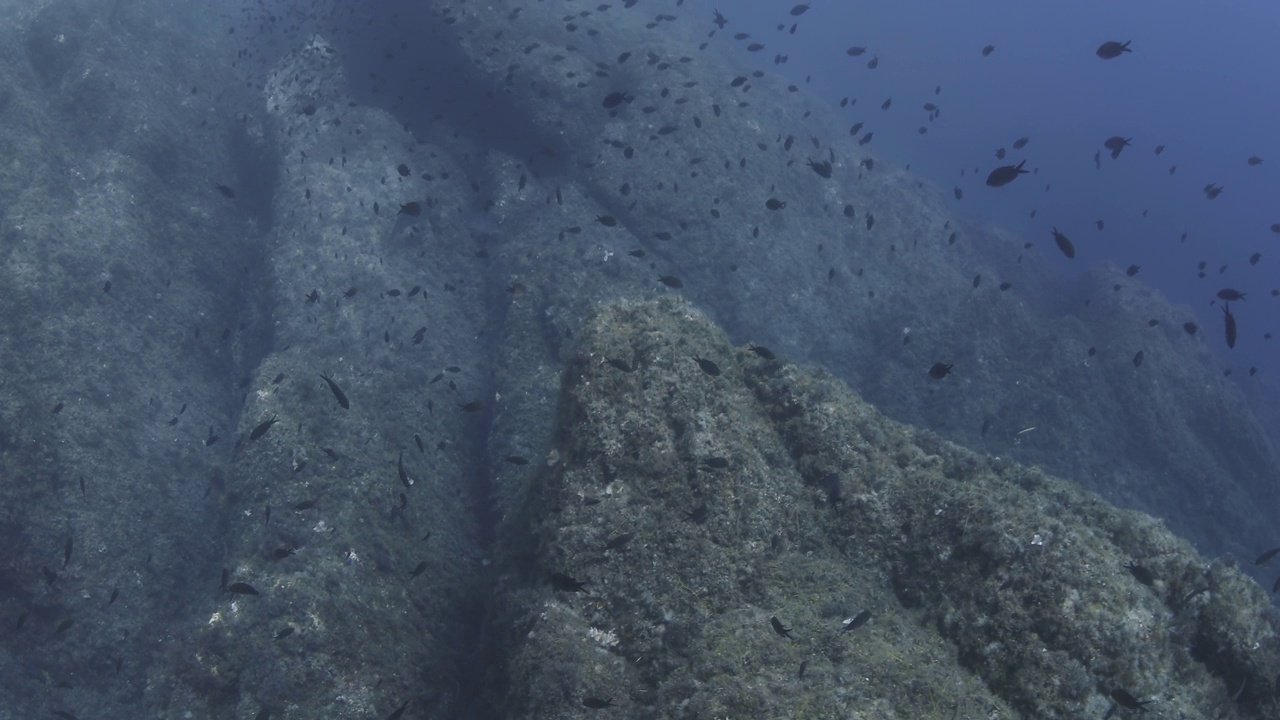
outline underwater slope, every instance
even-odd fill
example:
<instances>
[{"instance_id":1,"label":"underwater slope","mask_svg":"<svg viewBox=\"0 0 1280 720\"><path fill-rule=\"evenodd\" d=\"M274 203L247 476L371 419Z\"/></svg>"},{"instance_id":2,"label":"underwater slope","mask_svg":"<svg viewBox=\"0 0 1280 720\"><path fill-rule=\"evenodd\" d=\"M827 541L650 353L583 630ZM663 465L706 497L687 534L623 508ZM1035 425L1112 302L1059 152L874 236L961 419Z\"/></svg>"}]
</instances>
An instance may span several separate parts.
<instances>
[{"instance_id":1,"label":"underwater slope","mask_svg":"<svg viewBox=\"0 0 1280 720\"><path fill-rule=\"evenodd\" d=\"M611 717L804 717L808 718L1103 717L1114 704L1147 703L1164 717L1273 717L1279 707L1273 684L1280 667L1276 617L1258 586L1229 564L1207 560L1148 516L1115 508L1074 485L998 458L976 455L922 431L891 422L827 373L734 345L706 317L679 299L604 306L587 324L566 378L556 452L503 545L506 556L497 629L506 629L505 717L591 717L608 705Z\"/></svg>"}]
</instances>

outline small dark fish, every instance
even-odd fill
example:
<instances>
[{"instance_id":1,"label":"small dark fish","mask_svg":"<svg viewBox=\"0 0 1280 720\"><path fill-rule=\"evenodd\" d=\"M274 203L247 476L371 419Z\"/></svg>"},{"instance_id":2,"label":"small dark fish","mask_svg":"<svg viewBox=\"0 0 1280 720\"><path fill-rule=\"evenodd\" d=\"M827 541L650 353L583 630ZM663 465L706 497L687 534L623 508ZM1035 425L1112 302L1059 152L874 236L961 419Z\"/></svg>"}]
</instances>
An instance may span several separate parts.
<instances>
[{"instance_id":1,"label":"small dark fish","mask_svg":"<svg viewBox=\"0 0 1280 720\"><path fill-rule=\"evenodd\" d=\"M940 362L935 362L928 372L929 376L935 379L941 379L949 375L952 369L953 365Z\"/></svg>"},{"instance_id":2,"label":"small dark fish","mask_svg":"<svg viewBox=\"0 0 1280 720\"><path fill-rule=\"evenodd\" d=\"M469 413L475 413L481 411L483 408L483 402L478 400L474 400L458 406L461 411Z\"/></svg>"},{"instance_id":3,"label":"small dark fish","mask_svg":"<svg viewBox=\"0 0 1280 720\"><path fill-rule=\"evenodd\" d=\"M56 634L60 635L70 628L74 625L74 619L70 618L66 618L60 622L56 628Z\"/></svg>"},{"instance_id":4,"label":"small dark fish","mask_svg":"<svg viewBox=\"0 0 1280 720\"><path fill-rule=\"evenodd\" d=\"M1024 136L1019 138L1012 143L1013 149L1019 150L1025 147L1029 142L1029 138Z\"/></svg>"},{"instance_id":5,"label":"small dark fish","mask_svg":"<svg viewBox=\"0 0 1280 720\"><path fill-rule=\"evenodd\" d=\"M766 360L773 360L777 358L771 350L766 347L753 344L749 344L748 349L760 357Z\"/></svg>"},{"instance_id":6,"label":"small dark fish","mask_svg":"<svg viewBox=\"0 0 1280 720\"><path fill-rule=\"evenodd\" d=\"M107 605L112 605L117 600L119 596L119 592L118 588L113 588L108 601Z\"/></svg>"},{"instance_id":7,"label":"small dark fish","mask_svg":"<svg viewBox=\"0 0 1280 720\"><path fill-rule=\"evenodd\" d=\"M993 187L1001 187L1007 185L1012 182L1021 174L1025 174L1029 172L1023 169L1026 161L1024 160L1016 165L1007 165L998 167L990 172L986 181L987 185Z\"/></svg>"},{"instance_id":8,"label":"small dark fish","mask_svg":"<svg viewBox=\"0 0 1280 720\"><path fill-rule=\"evenodd\" d=\"M413 483L406 470L403 463L403 452L401 450L397 463L398 476L403 485L407 488L411 488Z\"/></svg>"},{"instance_id":9,"label":"small dark fish","mask_svg":"<svg viewBox=\"0 0 1280 720\"><path fill-rule=\"evenodd\" d=\"M614 227L618 224L617 219L610 215L599 215L595 218L597 222L606 227Z\"/></svg>"},{"instance_id":10,"label":"small dark fish","mask_svg":"<svg viewBox=\"0 0 1280 720\"><path fill-rule=\"evenodd\" d=\"M612 698L604 699L592 696L587 696L582 698L581 702L584 707L591 709L603 709L613 706Z\"/></svg>"},{"instance_id":11,"label":"small dark fish","mask_svg":"<svg viewBox=\"0 0 1280 720\"><path fill-rule=\"evenodd\" d=\"M1121 707L1126 709L1145 710L1145 706L1154 700L1140 701L1123 688L1117 688L1110 692L1111 698Z\"/></svg>"},{"instance_id":12,"label":"small dark fish","mask_svg":"<svg viewBox=\"0 0 1280 720\"><path fill-rule=\"evenodd\" d=\"M846 51L847 56L856 57L863 55L866 51L866 48L861 46L850 46Z\"/></svg>"},{"instance_id":13,"label":"small dark fish","mask_svg":"<svg viewBox=\"0 0 1280 720\"><path fill-rule=\"evenodd\" d=\"M1103 144L1110 152L1111 159L1117 159L1124 148L1131 144L1131 138L1126 138L1119 136L1110 136Z\"/></svg>"},{"instance_id":14,"label":"small dark fish","mask_svg":"<svg viewBox=\"0 0 1280 720\"><path fill-rule=\"evenodd\" d=\"M421 207L420 203L415 201L407 203L401 205L398 214L402 214L412 216L418 216L421 212Z\"/></svg>"},{"instance_id":15,"label":"small dark fish","mask_svg":"<svg viewBox=\"0 0 1280 720\"><path fill-rule=\"evenodd\" d=\"M678 289L683 287L683 282L679 277L671 275L664 275L659 277L660 282L669 287Z\"/></svg>"},{"instance_id":16,"label":"small dark fish","mask_svg":"<svg viewBox=\"0 0 1280 720\"><path fill-rule=\"evenodd\" d=\"M554 589L567 592L582 592L588 583L587 581L579 581L566 574L558 572L554 572L549 575L549 580Z\"/></svg>"},{"instance_id":17,"label":"small dark fish","mask_svg":"<svg viewBox=\"0 0 1280 720\"><path fill-rule=\"evenodd\" d=\"M66 568L72 555L73 547L73 540L72 536L67 536L64 545L64 560L63 569L67 569Z\"/></svg>"},{"instance_id":18,"label":"small dark fish","mask_svg":"<svg viewBox=\"0 0 1280 720\"><path fill-rule=\"evenodd\" d=\"M771 616L770 621L771 626L775 632L782 637L790 639L791 628L784 627L781 621L775 616Z\"/></svg>"},{"instance_id":19,"label":"small dark fish","mask_svg":"<svg viewBox=\"0 0 1280 720\"><path fill-rule=\"evenodd\" d=\"M695 356L695 360L704 373L713 376L719 376L721 371L717 364L711 361Z\"/></svg>"},{"instance_id":20,"label":"small dark fish","mask_svg":"<svg viewBox=\"0 0 1280 720\"><path fill-rule=\"evenodd\" d=\"M1247 164L1250 166L1255 166L1260 165L1264 160L1258 156L1254 155L1255 156L1250 156L1247 160Z\"/></svg>"},{"instance_id":21,"label":"small dark fish","mask_svg":"<svg viewBox=\"0 0 1280 720\"><path fill-rule=\"evenodd\" d=\"M1140 350L1133 356L1132 362L1135 368L1139 367L1142 365L1144 358L1144 351Z\"/></svg>"},{"instance_id":22,"label":"small dark fish","mask_svg":"<svg viewBox=\"0 0 1280 720\"><path fill-rule=\"evenodd\" d=\"M59 414L63 410L65 406L65 402L57 402L51 410L51 414Z\"/></svg>"},{"instance_id":23,"label":"small dark fish","mask_svg":"<svg viewBox=\"0 0 1280 720\"><path fill-rule=\"evenodd\" d=\"M612 538L607 541L605 546L605 550L611 550L616 551L622 549L626 544L630 542L633 537L633 533L623 533Z\"/></svg>"},{"instance_id":24,"label":"small dark fish","mask_svg":"<svg viewBox=\"0 0 1280 720\"><path fill-rule=\"evenodd\" d=\"M963 197L963 190L957 186L953 188L953 194L956 200L961 200Z\"/></svg>"},{"instance_id":25,"label":"small dark fish","mask_svg":"<svg viewBox=\"0 0 1280 720\"><path fill-rule=\"evenodd\" d=\"M821 177L830 179L832 176L832 163L825 161L820 161L808 160L807 163L812 170Z\"/></svg>"},{"instance_id":26,"label":"small dark fish","mask_svg":"<svg viewBox=\"0 0 1280 720\"><path fill-rule=\"evenodd\" d=\"M1056 226L1052 231L1053 236L1056 244L1059 249L1067 258L1071 259L1075 257L1075 251L1074 246L1068 238L1056 230Z\"/></svg>"},{"instance_id":27,"label":"small dark fish","mask_svg":"<svg viewBox=\"0 0 1280 720\"><path fill-rule=\"evenodd\" d=\"M872 613L869 609L865 609L854 617L844 623L841 633L846 633L864 625L872 618Z\"/></svg>"},{"instance_id":28,"label":"small dark fish","mask_svg":"<svg viewBox=\"0 0 1280 720\"><path fill-rule=\"evenodd\" d=\"M1155 581L1155 576L1150 570L1136 563L1130 562L1125 567L1138 582L1147 586L1152 586Z\"/></svg>"},{"instance_id":29,"label":"small dark fish","mask_svg":"<svg viewBox=\"0 0 1280 720\"><path fill-rule=\"evenodd\" d=\"M709 514L709 508L707 503L703 503L692 511L686 513L686 518L696 524L701 524L706 520Z\"/></svg>"},{"instance_id":30,"label":"small dark fish","mask_svg":"<svg viewBox=\"0 0 1280 720\"><path fill-rule=\"evenodd\" d=\"M348 398L341 388L329 377L325 374L321 372L320 376L328 384L329 388L343 409L349 409L350 405Z\"/></svg>"},{"instance_id":31,"label":"small dark fish","mask_svg":"<svg viewBox=\"0 0 1280 720\"><path fill-rule=\"evenodd\" d=\"M1223 307L1225 328L1225 335L1228 348L1233 349L1236 342L1237 334L1237 328L1234 316L1229 309L1229 304L1224 303Z\"/></svg>"},{"instance_id":32,"label":"small dark fish","mask_svg":"<svg viewBox=\"0 0 1280 720\"><path fill-rule=\"evenodd\" d=\"M517 455L508 455L503 458L504 462L515 465L522 466L526 465L530 462L525 457Z\"/></svg>"},{"instance_id":33,"label":"small dark fish","mask_svg":"<svg viewBox=\"0 0 1280 720\"><path fill-rule=\"evenodd\" d=\"M1183 324L1183 328L1185 332L1189 335L1195 335L1198 330L1198 326L1195 322L1188 321Z\"/></svg>"},{"instance_id":34,"label":"small dark fish","mask_svg":"<svg viewBox=\"0 0 1280 720\"><path fill-rule=\"evenodd\" d=\"M1130 277L1134 276L1140 271L1140 266L1135 264L1131 264L1126 270L1126 275Z\"/></svg>"},{"instance_id":35,"label":"small dark fish","mask_svg":"<svg viewBox=\"0 0 1280 720\"><path fill-rule=\"evenodd\" d=\"M805 13L811 6L807 3L796 4L790 11L791 16L799 16Z\"/></svg>"},{"instance_id":36,"label":"small dark fish","mask_svg":"<svg viewBox=\"0 0 1280 720\"><path fill-rule=\"evenodd\" d=\"M245 595L259 595L260 593L255 588L248 584L243 582L235 582L227 586L226 591L232 594Z\"/></svg>"},{"instance_id":37,"label":"small dark fish","mask_svg":"<svg viewBox=\"0 0 1280 720\"><path fill-rule=\"evenodd\" d=\"M985 57L990 55L995 51L995 46L988 44L982 49L981 54Z\"/></svg>"},{"instance_id":38,"label":"small dark fish","mask_svg":"<svg viewBox=\"0 0 1280 720\"><path fill-rule=\"evenodd\" d=\"M233 200L236 196L235 191L231 188L222 184L215 184L214 187L225 197Z\"/></svg>"},{"instance_id":39,"label":"small dark fish","mask_svg":"<svg viewBox=\"0 0 1280 720\"><path fill-rule=\"evenodd\" d=\"M1114 41L1108 41L1101 44L1096 51L1096 55L1103 59L1113 59L1126 52L1131 52L1129 46L1132 41L1127 41L1122 43Z\"/></svg>"},{"instance_id":40,"label":"small dark fish","mask_svg":"<svg viewBox=\"0 0 1280 720\"><path fill-rule=\"evenodd\" d=\"M275 641L281 640L293 634L295 629L292 627L286 627L277 631L274 636Z\"/></svg>"},{"instance_id":41,"label":"small dark fish","mask_svg":"<svg viewBox=\"0 0 1280 720\"><path fill-rule=\"evenodd\" d=\"M54 715L62 720L78 720L77 716L69 712L65 711L58 710L54 710L53 713Z\"/></svg>"},{"instance_id":42,"label":"small dark fish","mask_svg":"<svg viewBox=\"0 0 1280 720\"><path fill-rule=\"evenodd\" d=\"M399 720L403 715L409 705L409 701L405 701L400 707L387 716L386 720Z\"/></svg>"},{"instance_id":43,"label":"small dark fish","mask_svg":"<svg viewBox=\"0 0 1280 720\"><path fill-rule=\"evenodd\" d=\"M1264 565L1279 553L1280 555L1280 547L1276 547L1263 553L1254 560L1254 565Z\"/></svg>"},{"instance_id":44,"label":"small dark fish","mask_svg":"<svg viewBox=\"0 0 1280 720\"><path fill-rule=\"evenodd\" d=\"M1248 293L1244 293L1232 288L1223 288L1217 292L1217 297L1225 301L1242 301L1246 299Z\"/></svg>"},{"instance_id":45,"label":"small dark fish","mask_svg":"<svg viewBox=\"0 0 1280 720\"><path fill-rule=\"evenodd\" d=\"M632 372L633 368L626 362L620 359L607 359L606 363L618 370L625 372Z\"/></svg>"},{"instance_id":46,"label":"small dark fish","mask_svg":"<svg viewBox=\"0 0 1280 720\"><path fill-rule=\"evenodd\" d=\"M717 456L704 459L702 464L712 469L725 469L729 467L729 462L726 458Z\"/></svg>"},{"instance_id":47,"label":"small dark fish","mask_svg":"<svg viewBox=\"0 0 1280 720\"><path fill-rule=\"evenodd\" d=\"M612 92L605 97L602 102L602 107L608 109L612 109L617 107L626 100L626 92Z\"/></svg>"},{"instance_id":48,"label":"small dark fish","mask_svg":"<svg viewBox=\"0 0 1280 720\"><path fill-rule=\"evenodd\" d=\"M764 203L767 209L775 211L786 208L786 202L774 198L770 198Z\"/></svg>"},{"instance_id":49,"label":"small dark fish","mask_svg":"<svg viewBox=\"0 0 1280 720\"><path fill-rule=\"evenodd\" d=\"M420 561L411 572L410 575L411 578L416 578L423 574L426 570L428 566L426 561Z\"/></svg>"},{"instance_id":50,"label":"small dark fish","mask_svg":"<svg viewBox=\"0 0 1280 720\"><path fill-rule=\"evenodd\" d=\"M249 441L252 442L258 440L268 432L278 421L278 416L274 416L270 419L262 422L253 428L249 435Z\"/></svg>"},{"instance_id":51,"label":"small dark fish","mask_svg":"<svg viewBox=\"0 0 1280 720\"><path fill-rule=\"evenodd\" d=\"M313 499L308 499L297 503L292 507L296 511L304 511L316 507L317 501Z\"/></svg>"}]
</instances>

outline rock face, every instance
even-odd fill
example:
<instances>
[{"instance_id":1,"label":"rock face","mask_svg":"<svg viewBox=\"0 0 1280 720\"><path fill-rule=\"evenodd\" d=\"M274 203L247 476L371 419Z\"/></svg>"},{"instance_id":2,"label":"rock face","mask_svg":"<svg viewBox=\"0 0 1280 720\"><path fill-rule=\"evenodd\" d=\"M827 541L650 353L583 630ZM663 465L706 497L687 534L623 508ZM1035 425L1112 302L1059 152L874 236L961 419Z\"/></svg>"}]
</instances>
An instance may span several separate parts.
<instances>
[{"instance_id":1,"label":"rock face","mask_svg":"<svg viewBox=\"0 0 1280 720\"><path fill-rule=\"evenodd\" d=\"M1106 716L1116 689L1155 703L1163 717L1205 717L1229 710L1249 719L1275 716L1274 678L1280 669L1275 616L1259 587L1226 563L1205 560L1148 516L1117 509L1075 486L998 458L984 457L885 418L828 374L731 346L724 334L682 300L606 306L589 319L566 377L555 459L536 481L521 522L511 527L498 627L509 628L502 717L590 717L593 705L609 703L612 717L903 718L1000 717L1074 718Z\"/></svg>"}]
</instances>

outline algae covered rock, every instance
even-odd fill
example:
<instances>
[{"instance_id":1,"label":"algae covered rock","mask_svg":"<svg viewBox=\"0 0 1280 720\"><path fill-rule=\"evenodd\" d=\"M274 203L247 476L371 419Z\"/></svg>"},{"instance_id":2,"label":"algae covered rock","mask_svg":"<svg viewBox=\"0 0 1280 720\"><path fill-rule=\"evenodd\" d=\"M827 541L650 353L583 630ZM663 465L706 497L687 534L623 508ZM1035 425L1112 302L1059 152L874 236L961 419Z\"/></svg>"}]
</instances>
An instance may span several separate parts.
<instances>
[{"instance_id":1,"label":"algae covered rock","mask_svg":"<svg viewBox=\"0 0 1280 720\"><path fill-rule=\"evenodd\" d=\"M607 706L612 717L1102 718L1119 699L1153 700L1162 717L1274 717L1278 707L1274 679L1280 668L1275 617L1262 590L1228 564L1204 559L1148 516L1118 509L1071 485L998 458L981 456L886 419L829 375L731 346L721 331L680 299L607 305L589 319L565 379L556 453L507 533L498 626L507 629L504 712L509 717L586 717Z\"/></svg>"}]
</instances>

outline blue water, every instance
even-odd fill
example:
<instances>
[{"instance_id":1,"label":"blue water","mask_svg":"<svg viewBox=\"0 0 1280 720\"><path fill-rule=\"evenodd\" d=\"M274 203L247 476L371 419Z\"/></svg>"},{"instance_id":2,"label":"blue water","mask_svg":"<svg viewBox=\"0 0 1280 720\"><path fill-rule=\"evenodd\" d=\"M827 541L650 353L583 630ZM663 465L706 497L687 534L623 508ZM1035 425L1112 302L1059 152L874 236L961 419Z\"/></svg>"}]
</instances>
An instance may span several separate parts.
<instances>
[{"instance_id":1,"label":"blue water","mask_svg":"<svg viewBox=\"0 0 1280 720\"><path fill-rule=\"evenodd\" d=\"M1114 2L1031 3L999 0L970 4L925 1L815 2L799 18L790 15L791 2L691 0L683 5L710 32L713 8L721 9L730 23L709 40L713 47L730 47L765 71L782 74L836 107L842 97L851 101L841 114L876 134L868 148L884 162L905 166L943 189L949 199L958 186L964 199L951 201L957 217L989 220L1037 243L1033 249L1068 278L1095 264L1140 265L1139 278L1191 310L1227 369L1241 376L1256 365L1259 383L1278 370L1274 343L1263 336L1278 329L1272 289L1279 287L1280 237L1268 228L1280 220L1280 155L1273 128L1280 106L1271 71L1280 65L1280 48L1272 41L1280 10L1274 3ZM1241 330L1235 350L1227 351L1216 293L1225 286L1249 292L1249 301L1232 306ZM1034 172L1001 189L988 188L982 183L991 168L1024 159ZM1131 41L1131 51L1111 61L1098 58L1094 50L1107 40ZM1049 231L1055 226L1073 239L1078 256L1069 261L1056 251ZM1113 134L1133 139L1116 161L1101 146ZM1211 201L1202 190L1210 182L1226 188ZM941 114L931 123L922 104L938 104ZM854 45L868 48L861 57L849 57L844 50ZM1022 152L1011 149L1013 140L1030 137ZM751 41L766 44L753 55L744 48ZM1009 152L1004 162L994 156L1000 146ZM1260 166L1246 164L1252 154L1264 159ZM1093 155L1102 150L1102 168L1095 168ZM734 41L735 32L750 32L750 39ZM1263 254L1257 265L1248 264L1254 252ZM872 56L880 61L873 71L866 66ZM1196 277L1202 260L1208 277Z\"/></svg>"}]
</instances>

